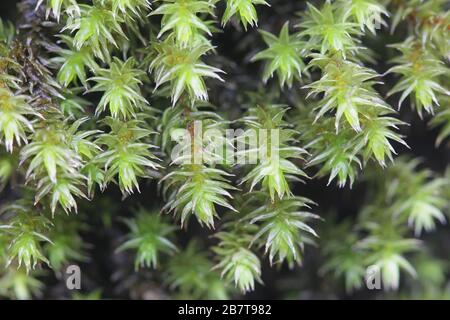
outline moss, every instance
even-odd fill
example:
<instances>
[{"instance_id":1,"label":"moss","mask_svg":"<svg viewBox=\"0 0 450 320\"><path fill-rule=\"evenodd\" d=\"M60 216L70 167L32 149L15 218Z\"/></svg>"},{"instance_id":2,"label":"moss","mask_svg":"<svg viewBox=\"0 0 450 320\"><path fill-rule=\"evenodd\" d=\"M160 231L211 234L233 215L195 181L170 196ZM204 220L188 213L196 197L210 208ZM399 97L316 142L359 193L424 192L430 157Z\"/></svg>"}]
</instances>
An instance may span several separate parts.
<instances>
[{"instance_id":1,"label":"moss","mask_svg":"<svg viewBox=\"0 0 450 320\"><path fill-rule=\"evenodd\" d=\"M445 256L434 257L441 239L440 226L445 223L449 208L450 174L443 172L448 163L449 109L450 15L444 1L397 1L349 0L324 1L250 0L166 0L152 3L146 0L20 0L11 22L0 22L0 265L0 296L12 298L53 297L53 292L66 292L61 277L68 265L79 264L88 279L83 297L104 298L152 296L201 299L252 296L281 298L312 291L324 297L361 297L366 270L379 270L383 287L374 297L445 296ZM443 275L426 285L430 272ZM428 150L421 162L414 157ZM426 130L428 119L436 129Z\"/></svg>"}]
</instances>

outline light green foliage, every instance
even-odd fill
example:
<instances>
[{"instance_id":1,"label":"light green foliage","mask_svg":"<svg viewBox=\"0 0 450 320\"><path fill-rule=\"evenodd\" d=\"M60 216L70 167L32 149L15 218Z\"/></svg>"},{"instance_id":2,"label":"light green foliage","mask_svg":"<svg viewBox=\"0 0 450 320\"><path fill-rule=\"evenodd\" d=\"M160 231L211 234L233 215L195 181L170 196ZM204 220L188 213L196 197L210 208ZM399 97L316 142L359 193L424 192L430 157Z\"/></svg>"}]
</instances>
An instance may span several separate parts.
<instances>
[{"instance_id":1,"label":"light green foliage","mask_svg":"<svg viewBox=\"0 0 450 320\"><path fill-rule=\"evenodd\" d=\"M56 183L59 175L67 172L76 175L78 168L82 165L80 156L68 146L67 141L66 133L63 128L59 128L57 123L51 129L50 126L38 129L34 136L34 140L23 148L21 154L21 159L23 163L26 159L31 159L31 161L26 174L27 178L35 177L41 175L48 176L51 182Z\"/></svg>"},{"instance_id":2,"label":"light green foliage","mask_svg":"<svg viewBox=\"0 0 450 320\"><path fill-rule=\"evenodd\" d=\"M393 160L394 149L392 141L407 146L401 135L396 132L403 122L393 117L394 111L375 90L374 86L381 84L381 76L361 63L360 59L370 60L370 54L359 43L359 37L366 28L373 31L374 24L366 24L370 19L369 7L374 4L369 1L340 1L331 3L328 0L320 10L310 5L299 26L306 29L299 34L308 37L314 51L320 51L320 54L312 52L312 59L308 67L321 70L322 78L304 87L309 90L308 97L318 98L314 103L314 112L306 114L309 120L302 119L299 127L303 137L312 153L309 163L312 166L322 165L317 175L322 176L330 174L329 183L337 176L339 186L343 187L348 179L352 185L359 169L370 159L374 159L382 166L386 166L386 159ZM330 112L334 110L334 119L335 133L332 132ZM356 24L352 20L360 24L361 32L355 28ZM373 8L375 15L380 12Z\"/></svg>"},{"instance_id":3,"label":"light green foliage","mask_svg":"<svg viewBox=\"0 0 450 320\"><path fill-rule=\"evenodd\" d=\"M156 85L156 89L167 83L171 86L171 97L173 106L177 103L184 92L188 94L192 102L196 100L207 100L208 96L205 82L205 78L212 78L222 81L222 79L218 74L223 72L219 69L200 62L200 57L210 51L211 47L198 42L196 46L192 48L182 48L173 43L172 37L164 42L155 44L156 56L150 64L150 71L154 74Z\"/></svg>"},{"instance_id":4,"label":"light green foliage","mask_svg":"<svg viewBox=\"0 0 450 320\"><path fill-rule=\"evenodd\" d=\"M38 0L37 4L37 8L44 3L44 1L46 2L47 8L47 19L50 14L51 13L59 22L61 15L62 11L68 8L68 7L72 7L73 10L78 9L78 5L76 0L43 0Z\"/></svg>"},{"instance_id":5,"label":"light green foliage","mask_svg":"<svg viewBox=\"0 0 450 320\"><path fill-rule=\"evenodd\" d=\"M214 48L205 35L211 36L214 29L210 21L202 20L208 16L214 16L214 1L198 0L168 0L151 13L151 15L162 15L161 29L156 37L160 38L166 35L163 41L153 43L151 51L147 58L149 62L149 70L153 73L155 81L155 90L166 83L171 89L172 106L176 105L183 93L187 93L192 104L197 100L208 100L205 78L212 78L223 81L218 74L223 72L219 69L202 63L201 58Z\"/></svg>"},{"instance_id":6,"label":"light green foliage","mask_svg":"<svg viewBox=\"0 0 450 320\"><path fill-rule=\"evenodd\" d=\"M227 257L222 260L220 266L223 266L223 273L226 278L234 278L234 282L236 286L240 288L243 293L254 290L254 280L259 278L261 273L259 260L257 256L247 249L243 248L240 248L236 251L235 251Z\"/></svg>"},{"instance_id":7,"label":"light green foliage","mask_svg":"<svg viewBox=\"0 0 450 320\"><path fill-rule=\"evenodd\" d=\"M147 102L141 93L140 88L144 74L141 70L135 68L135 61L131 58L124 62L116 58L114 58L110 65L110 69L100 69L96 70L96 76L88 79L97 83L88 91L93 92L104 92L96 110L97 115L104 111L108 107L112 117L126 119L135 118L138 111L141 111Z\"/></svg>"},{"instance_id":8,"label":"light green foliage","mask_svg":"<svg viewBox=\"0 0 450 320\"><path fill-rule=\"evenodd\" d=\"M225 134L223 119L211 112L201 110L190 113L184 121L178 118L179 113L175 112L167 116L172 117L173 123L165 127L163 138L165 132L170 132L171 137L178 141L178 151L172 154L172 164L179 165L176 167L172 166L172 170L162 179L164 192L167 196L166 210L179 214L182 226L184 226L190 216L194 215L201 224L214 229L214 220L217 216L217 206L235 210L229 201L233 198L230 192L237 189L228 181L232 175L222 168L226 163L227 158ZM208 132L213 133L208 136Z\"/></svg>"},{"instance_id":9,"label":"light green foliage","mask_svg":"<svg viewBox=\"0 0 450 320\"><path fill-rule=\"evenodd\" d=\"M0 142L4 143L7 151L12 152L15 143L19 146L23 143L28 143L27 133L34 131L32 122L26 117L30 115L37 116L37 114L28 103L28 97L23 95L15 95L9 90L0 87Z\"/></svg>"},{"instance_id":10,"label":"light green foliage","mask_svg":"<svg viewBox=\"0 0 450 320\"><path fill-rule=\"evenodd\" d=\"M339 134L341 137L337 139L332 138L332 141L327 141L325 139L318 139L314 141L314 144L318 146L317 150L321 150L309 161L309 166L313 166L321 164L321 169L317 172L318 176L324 176L329 174L328 185L337 177L339 187L344 187L348 179L351 187L356 178L358 169L362 167L361 161L359 159L351 149L354 147L351 140L348 142L343 140L346 135ZM310 146L314 148L314 145Z\"/></svg>"},{"instance_id":11,"label":"light green foliage","mask_svg":"<svg viewBox=\"0 0 450 320\"><path fill-rule=\"evenodd\" d=\"M336 111L336 118L335 127L338 132L342 117L346 120L355 131L361 131L361 115L369 114L374 109L386 112L392 111L388 104L382 100L372 87L375 83L374 79L379 76L372 70L361 66L356 63L343 59L340 55L336 55L329 58L325 56L319 55L313 58L312 65L322 67L323 74L321 79L305 87L310 89L309 95L314 95L323 94L324 97L317 109L316 121L326 113L332 110Z\"/></svg>"},{"instance_id":12,"label":"light green foliage","mask_svg":"<svg viewBox=\"0 0 450 320\"><path fill-rule=\"evenodd\" d=\"M68 143L76 153L80 155L82 160L90 160L102 149L95 144L92 140L95 135L102 132L99 130L81 130L82 125L88 121L88 117L83 117L85 118L80 118L72 123L66 130L68 137Z\"/></svg>"},{"instance_id":13,"label":"light green foliage","mask_svg":"<svg viewBox=\"0 0 450 320\"><path fill-rule=\"evenodd\" d=\"M51 195L51 210L54 213L59 202L65 212L78 209L75 197L85 197L81 187L85 185L85 177L79 172L82 168L87 159L93 156L99 149L91 140L96 131L78 131L80 126L87 119L79 119L70 126L66 122L42 123L40 128L36 130L33 141L24 147L21 151L21 163L27 162L26 178L30 181L35 181L38 189L35 202L38 202L47 195Z\"/></svg>"},{"instance_id":14,"label":"light green foliage","mask_svg":"<svg viewBox=\"0 0 450 320\"><path fill-rule=\"evenodd\" d=\"M289 23L286 22L280 32L279 37L277 37L270 33L265 31L260 31L265 43L270 47L256 54L252 59L253 61L260 60L267 60L264 70L263 81L266 82L276 71L281 88L286 84L291 88L294 79L299 80L306 67L300 55L305 51L306 44L298 39L296 35L289 35Z\"/></svg>"},{"instance_id":15,"label":"light green foliage","mask_svg":"<svg viewBox=\"0 0 450 320\"><path fill-rule=\"evenodd\" d=\"M185 47L194 43L198 40L202 39L202 34L207 34L211 37L211 33L209 23L198 17L200 15L214 15L213 10L214 6L212 1L200 0L166 0L165 3L158 7L156 10L152 11L150 15L163 15L161 23L161 30L159 31L158 38L167 33L172 33L176 41L181 47Z\"/></svg>"},{"instance_id":16,"label":"light green foliage","mask_svg":"<svg viewBox=\"0 0 450 320\"><path fill-rule=\"evenodd\" d=\"M240 20L243 25L246 31L249 24L252 27L257 25L258 19L256 10L255 5L270 5L266 1L262 0L226 0L226 9L222 18L222 25L224 25L234 16L238 16Z\"/></svg>"},{"instance_id":17,"label":"light green foliage","mask_svg":"<svg viewBox=\"0 0 450 320\"><path fill-rule=\"evenodd\" d=\"M392 141L402 144L407 146L401 135L396 132L399 126L404 125L404 123L393 117L387 116L383 113L378 117L365 119L364 124L360 133L355 135L354 129L350 127L348 123L344 123L338 132L335 131L335 120L330 117L324 116L312 126L314 113L307 115L300 111L299 116L301 118L299 128L302 140L309 144L304 147L312 154L309 158L308 166L321 166L317 176L325 176L329 174L329 183L336 178L340 187L344 187L349 179L350 187L355 180L358 172L368 160L374 158L382 167L386 166L386 158L394 162L393 155L396 153L392 145Z\"/></svg>"},{"instance_id":18,"label":"light green foliage","mask_svg":"<svg viewBox=\"0 0 450 320\"><path fill-rule=\"evenodd\" d=\"M367 256L367 264L378 268L381 274L383 285L386 290L394 290L398 289L400 278L400 271L404 271L413 277L417 276L414 268L408 260L404 256L405 253L417 250L420 244L419 240L415 239L403 239L398 236L396 231L391 229L396 226L389 225L372 224L369 229L373 234L365 239L359 244L363 250L368 250L372 251Z\"/></svg>"},{"instance_id":19,"label":"light green foliage","mask_svg":"<svg viewBox=\"0 0 450 320\"><path fill-rule=\"evenodd\" d=\"M186 110L180 107L175 107L173 108L167 108L164 112L161 117L161 122L158 126L158 129L161 148L163 152L170 153L175 144L179 141L178 138L184 139L184 130L178 130L187 126L184 115ZM183 134L178 137L177 132L181 132ZM203 111L199 111L200 114ZM188 148L187 146L184 148Z\"/></svg>"},{"instance_id":20,"label":"light green foliage","mask_svg":"<svg viewBox=\"0 0 450 320\"><path fill-rule=\"evenodd\" d=\"M305 244L309 244L313 243L313 238L317 236L316 232L306 223L313 219L318 219L319 217L307 211L313 202L307 198L297 197L292 197L263 205L252 212L249 216L251 224L256 223L260 224L260 229L253 238L253 242L260 240L260 237L264 239L265 252L269 255L269 259L271 263L281 263L286 261L291 268L295 262L301 265L302 259L302 254Z\"/></svg>"},{"instance_id":21,"label":"light green foliage","mask_svg":"<svg viewBox=\"0 0 450 320\"><path fill-rule=\"evenodd\" d=\"M389 14L381 1L369 0L341 0L336 3L344 12L344 16L350 17L356 21L360 27L363 32L366 27L372 34L376 34L376 30L381 28L383 26L388 26L383 17L388 17Z\"/></svg>"},{"instance_id":22,"label":"light green foliage","mask_svg":"<svg viewBox=\"0 0 450 320\"><path fill-rule=\"evenodd\" d=\"M139 193L139 185L137 179L140 177L149 177L150 171L156 171L160 166L157 162L157 157L149 150L156 146L143 142L143 139L152 134L150 130L143 128L144 121L140 119L132 120L125 122L109 117L104 120L105 124L111 128L111 132L100 135L96 142L97 144L105 146L105 151L99 154L95 160L103 165L105 172L103 187L110 182L118 180L118 184L121 190L124 195L133 193L135 188Z\"/></svg>"},{"instance_id":23,"label":"light green foliage","mask_svg":"<svg viewBox=\"0 0 450 320\"><path fill-rule=\"evenodd\" d=\"M95 2L93 6L82 4L68 11L68 19L65 28L74 34L73 41L73 45L77 50L81 50L85 46L89 46L96 57L104 61L109 61L110 57L109 49L111 46L118 47L116 38L126 38L120 25L123 20L120 16L116 15L99 2Z\"/></svg>"},{"instance_id":24,"label":"light green foliage","mask_svg":"<svg viewBox=\"0 0 450 320\"><path fill-rule=\"evenodd\" d=\"M386 290L397 290L400 282L400 270L404 270L412 276L415 277L416 275L415 271L411 264L399 253L391 253L395 250L400 252L410 250L416 246L415 240L410 242L401 242L387 245L382 243L372 245L379 245L381 253L371 256L369 261L379 268L382 275L382 280ZM376 242L380 239L369 239L372 241Z\"/></svg>"},{"instance_id":25,"label":"light green foliage","mask_svg":"<svg viewBox=\"0 0 450 320\"><path fill-rule=\"evenodd\" d=\"M384 290L398 290L402 271L415 278L417 274L413 262L410 258L411 254L419 250L423 251L423 244L420 240L410 237L411 232L417 237L424 231L431 232L435 227L437 221L445 223L443 211L448 205L448 195L444 192L448 187L448 180L436 177L430 170L418 170L419 161L401 157L385 169L373 168L367 170L365 179L371 182L370 193L366 195L357 223L351 226L349 221L341 223L337 229L325 231L323 238L324 252L327 259L323 266L322 272L331 272L337 277L345 278L347 292L361 287L365 272L371 268L372 272L379 272ZM332 238L336 241L328 241Z\"/></svg>"},{"instance_id":26,"label":"light green foliage","mask_svg":"<svg viewBox=\"0 0 450 320\"><path fill-rule=\"evenodd\" d=\"M337 278L344 278L345 288L349 292L359 289L363 286L365 276L370 272L381 276L382 285L384 290L395 290L399 287L401 270L413 277L417 276L416 272L410 261L409 262L404 254L414 252L420 248L420 241L416 239L405 239L405 229L398 220L393 219L392 212L385 208L379 210L368 204L364 211L360 223L351 230L348 225L343 224L336 230L347 231L338 235L331 233L324 235L326 241L330 235L336 235L334 242L324 242L324 250L326 260L320 272L331 273ZM370 234L363 239L362 234ZM362 229L364 233L358 232Z\"/></svg>"},{"instance_id":27,"label":"light green foliage","mask_svg":"<svg viewBox=\"0 0 450 320\"><path fill-rule=\"evenodd\" d=\"M392 46L402 53L402 54L391 61L396 65L387 72L401 74L401 79L391 90L388 94L402 93L399 102L399 106L403 103L406 98L411 95L412 99L412 104L421 116L423 108L427 113L433 113L436 106L440 106L437 97L438 94L450 95L450 91L442 86L439 82L439 78L444 75L448 76L449 72L448 68L439 60L434 57L433 53L425 46L411 38L409 38L403 43Z\"/></svg>"},{"instance_id":28,"label":"light green foliage","mask_svg":"<svg viewBox=\"0 0 450 320\"><path fill-rule=\"evenodd\" d=\"M89 46L84 46L78 50L73 47L73 38L65 35L61 35L61 42L68 47L68 49L60 48L57 50L58 56L52 59L53 63L60 65L57 77L59 83L67 87L74 82L80 81L85 87L87 84L87 69L92 70L98 68Z\"/></svg>"},{"instance_id":29,"label":"light green foliage","mask_svg":"<svg viewBox=\"0 0 450 320\"><path fill-rule=\"evenodd\" d=\"M166 206L168 210L180 215L182 227L191 215L195 215L199 223L210 228L214 228L214 220L218 215L216 209L216 205L234 210L228 199L232 197L228 190L236 189L227 181L228 173L220 169L214 168L210 168L200 164L183 165L181 168L168 174L164 178L167 182L165 187L173 189L170 195Z\"/></svg>"},{"instance_id":30,"label":"light green foliage","mask_svg":"<svg viewBox=\"0 0 450 320\"><path fill-rule=\"evenodd\" d=\"M449 183L448 179L435 177L435 174L431 171L426 169L422 170L418 170L419 161L416 160L400 161L388 170L390 180L386 179L387 187L393 200L393 207L396 215L400 215L404 218L408 220L408 225L413 229L415 234L419 235L424 231L430 232L435 229L436 222L445 223L446 219L443 211L448 205L448 199L445 194L445 190L449 187Z\"/></svg>"},{"instance_id":31,"label":"light green foliage","mask_svg":"<svg viewBox=\"0 0 450 320\"><path fill-rule=\"evenodd\" d=\"M283 106L271 105L269 106L252 108L244 121L250 129L239 138L247 144L253 140L249 135L258 134L257 147L251 145L243 151L243 155L248 159L258 159L258 163L254 167L241 181L250 183L250 192L256 185L261 184L262 189L268 191L272 202L277 197L281 199L286 196L292 196L288 181L298 179L298 177L306 177L306 174L295 164L292 161L296 159L303 159L302 157L307 151L294 145L295 139L297 132L289 128L287 123L283 119L287 109ZM264 133L260 129L265 130Z\"/></svg>"},{"instance_id":32,"label":"light green foliage","mask_svg":"<svg viewBox=\"0 0 450 320\"><path fill-rule=\"evenodd\" d=\"M106 3L111 5L113 11L116 15L120 13L124 16L128 16L131 18L136 18L140 17L146 13L150 7L150 2L147 0L102 0Z\"/></svg>"},{"instance_id":33,"label":"light green foliage","mask_svg":"<svg viewBox=\"0 0 450 320\"><path fill-rule=\"evenodd\" d=\"M364 146L363 156L366 161L373 156L382 167L386 166L386 158L393 162L394 161L393 154L396 154L395 150L391 143L394 141L407 147L408 146L401 135L396 132L401 125L405 125L405 123L393 117L382 114L382 115L367 122L362 133L361 141L359 146ZM395 131L391 130L395 128Z\"/></svg>"},{"instance_id":34,"label":"light green foliage","mask_svg":"<svg viewBox=\"0 0 450 320\"><path fill-rule=\"evenodd\" d=\"M412 238L407 238L407 230L404 219L397 215L393 205L386 204L385 201L389 199L389 194L383 195L381 190L379 202L372 203L367 205L361 215L361 227L370 234L362 240L356 245L365 252L365 259L366 266L375 267L381 275L381 279L385 290L397 290L400 282L400 272L404 271L412 277L416 277L416 271L405 255L420 249L421 245L420 240Z\"/></svg>"},{"instance_id":35,"label":"light green foliage","mask_svg":"<svg viewBox=\"0 0 450 320\"><path fill-rule=\"evenodd\" d=\"M15 29L10 23L5 23L0 20L0 143L3 143L8 152L13 152L14 143L19 147L23 143L28 143L28 139L27 134L34 131L31 119L34 117L39 117L39 115L29 104L30 98L24 94L19 92L15 92L19 87L20 79L14 74L20 70L19 64L11 58L9 49L13 42Z\"/></svg>"},{"instance_id":36,"label":"light green foliage","mask_svg":"<svg viewBox=\"0 0 450 320\"><path fill-rule=\"evenodd\" d=\"M305 115L306 110L300 109L298 113L298 128L301 133L301 139L305 144L305 148L309 151L311 155L308 160L307 166L321 166L316 176L324 176L329 175L328 185L336 178L339 186L344 187L349 179L350 187L355 180L358 172L358 169L362 167L362 162L357 155L358 145L358 139L354 135L354 130L345 123L343 127L340 131L336 133L335 126L335 120L331 117L324 117L311 126L314 120L314 113L310 112Z\"/></svg>"},{"instance_id":37,"label":"light green foliage","mask_svg":"<svg viewBox=\"0 0 450 320\"><path fill-rule=\"evenodd\" d=\"M338 12L336 5L327 0L323 7L319 10L308 2L308 9L304 15L298 27L302 30L300 36L307 36L311 45L322 54L332 53L336 51L340 51L344 57L349 50L351 52L357 49L358 40L354 38L362 33L357 29L358 24L348 21L349 12Z\"/></svg>"},{"instance_id":38,"label":"light green foliage","mask_svg":"<svg viewBox=\"0 0 450 320\"><path fill-rule=\"evenodd\" d=\"M217 233L216 238L220 241L218 246L213 249L217 256L219 261L215 268L221 269L221 274L228 282L232 282L244 293L254 290L255 285L255 281L262 283L261 276L261 264L257 255L248 248L252 238L252 233L257 229L252 226L247 225L241 220L233 220L223 227L226 229L231 229L231 232L223 231Z\"/></svg>"},{"instance_id":39,"label":"light green foliage","mask_svg":"<svg viewBox=\"0 0 450 320\"><path fill-rule=\"evenodd\" d=\"M124 221L130 230L127 240L116 249L120 251L132 249L136 250L135 266L136 270L140 267L155 268L158 266L159 254L164 253L171 254L177 250L176 246L168 239L173 233L175 227L166 222L157 212L149 212L143 209L140 209L136 218Z\"/></svg>"},{"instance_id":40,"label":"light green foliage","mask_svg":"<svg viewBox=\"0 0 450 320\"><path fill-rule=\"evenodd\" d=\"M23 265L27 272L35 268L41 262L49 264L48 260L44 255L42 248L42 244L47 242L51 244L51 240L46 237L45 232L51 227L51 222L43 216L39 215L33 214L29 207L25 205L11 205L2 209L2 214L7 215L15 214L8 223L4 225L0 225L0 230L5 233L10 240L7 250L7 265L15 264L19 267Z\"/></svg>"},{"instance_id":41,"label":"light green foliage","mask_svg":"<svg viewBox=\"0 0 450 320\"><path fill-rule=\"evenodd\" d=\"M66 213L74 209L77 213L77 203L75 197L82 198L86 197L81 189L83 184L84 177L80 174L75 175L62 173L55 182L51 181L49 177L42 178L37 184L39 191L36 195L36 202L39 202L44 196L49 195L51 196L51 208L53 213L54 213L58 204L63 208Z\"/></svg>"},{"instance_id":42,"label":"light green foliage","mask_svg":"<svg viewBox=\"0 0 450 320\"><path fill-rule=\"evenodd\" d=\"M444 175L447 143L450 132L449 10L447 0L377 1L373 0L277 1L251 0L92 0L20 0L15 25L0 21L0 297L27 299L57 293L47 275L59 278L68 264L87 263L95 276L108 263L114 268L112 286L72 298L100 298L109 294L142 298L157 296L186 299L225 299L254 291L265 278L263 272L269 266L299 270L296 281L285 280L282 285L296 290L295 296L310 294L310 281L326 297L342 297L341 284L350 296L364 289L364 277L374 268L380 271L384 291L410 289L413 297L447 297L445 252L434 258L436 239L441 241L449 210L450 168ZM398 106L409 104L437 130L438 157L427 146L429 135L409 110L393 111L398 97ZM396 153L407 154L410 143L413 153L433 158L423 163ZM89 243L108 252L90 256ZM326 222L315 224L320 217L312 212L313 200L319 202L316 211ZM280 282L270 274L271 287L279 289ZM305 259L305 248L312 243L311 259ZM404 296L377 292L375 298ZM260 23L266 31L246 30ZM101 286L96 278L87 290ZM335 180L340 190L325 186ZM254 49L264 40L262 52ZM46 274L36 268L51 268ZM92 230L106 225L109 230Z\"/></svg>"},{"instance_id":43,"label":"light green foliage","mask_svg":"<svg viewBox=\"0 0 450 320\"><path fill-rule=\"evenodd\" d=\"M414 33L423 44L431 44L438 49L439 54L441 54L443 58L448 59L450 58L450 45L448 28L450 21L450 17L448 8L446 8L447 2L446 0L431 0L427 1L417 0L412 0L410 1L398 3L395 13L392 18L391 29L392 32L398 27L400 23L414 16Z\"/></svg>"}]
</instances>

